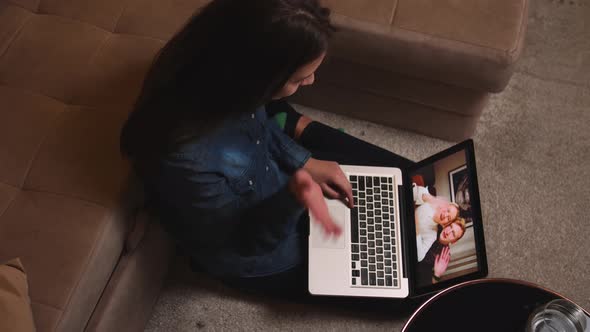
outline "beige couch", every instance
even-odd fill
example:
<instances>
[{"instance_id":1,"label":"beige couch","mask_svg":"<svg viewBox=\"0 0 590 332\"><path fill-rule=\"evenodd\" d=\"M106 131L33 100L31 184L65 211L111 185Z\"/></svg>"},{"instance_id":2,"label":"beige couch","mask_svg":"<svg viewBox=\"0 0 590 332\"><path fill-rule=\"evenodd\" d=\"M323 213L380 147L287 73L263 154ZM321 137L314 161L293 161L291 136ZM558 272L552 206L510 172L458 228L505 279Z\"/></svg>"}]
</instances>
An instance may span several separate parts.
<instances>
[{"instance_id":1,"label":"beige couch","mask_svg":"<svg viewBox=\"0 0 590 332\"><path fill-rule=\"evenodd\" d=\"M119 131L140 88L143 77L153 57L167 39L200 4L174 1L68 0L0 0L0 262L19 256L28 274L33 313L39 331L134 331L143 329L159 292L172 250L170 241L157 226L135 216L139 196L129 191L130 171L118 148Z\"/></svg>"},{"instance_id":2,"label":"beige couch","mask_svg":"<svg viewBox=\"0 0 590 332\"><path fill-rule=\"evenodd\" d=\"M449 140L461 140L471 136L491 93L502 91L508 83L523 47L527 20L528 0L323 0L335 10L334 22L340 29L332 45L332 58L318 71L317 82L313 88L303 90L295 101L314 107Z\"/></svg>"},{"instance_id":3,"label":"beige couch","mask_svg":"<svg viewBox=\"0 0 590 332\"><path fill-rule=\"evenodd\" d=\"M0 0L0 262L19 256L27 272L34 318L39 331L130 331L143 329L160 288L172 250L171 243L157 225L136 216L142 198L132 189L129 166L118 152L119 131L141 87L142 80L156 52L204 0ZM500 91L508 81L524 35L526 0L332 0L336 22L341 30L334 42L331 59L318 75L317 87L305 89L299 100L312 106L452 139L459 139L471 133L490 92Z\"/></svg>"}]
</instances>

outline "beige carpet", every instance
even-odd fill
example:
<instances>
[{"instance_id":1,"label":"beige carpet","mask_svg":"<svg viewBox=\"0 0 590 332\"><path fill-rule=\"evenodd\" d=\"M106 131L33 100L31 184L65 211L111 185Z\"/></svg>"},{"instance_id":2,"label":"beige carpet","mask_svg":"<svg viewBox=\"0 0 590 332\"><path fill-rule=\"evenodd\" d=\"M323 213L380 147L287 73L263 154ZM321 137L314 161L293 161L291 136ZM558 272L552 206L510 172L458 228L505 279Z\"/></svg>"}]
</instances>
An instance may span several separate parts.
<instances>
[{"instance_id":1,"label":"beige carpet","mask_svg":"<svg viewBox=\"0 0 590 332\"><path fill-rule=\"evenodd\" d=\"M515 278L535 282L562 293L588 309L590 305L590 0L532 0L529 29L525 53L509 86L504 93L493 97L479 124L475 140L490 276ZM175 265L147 326L147 331L244 330L320 330L325 331L400 330L407 317L407 313L377 314L361 314L331 308L280 303L240 295L189 271L180 258ZM451 145L451 143L373 124L308 109L300 108L315 119L345 129L352 134L414 160L419 160Z\"/></svg>"}]
</instances>

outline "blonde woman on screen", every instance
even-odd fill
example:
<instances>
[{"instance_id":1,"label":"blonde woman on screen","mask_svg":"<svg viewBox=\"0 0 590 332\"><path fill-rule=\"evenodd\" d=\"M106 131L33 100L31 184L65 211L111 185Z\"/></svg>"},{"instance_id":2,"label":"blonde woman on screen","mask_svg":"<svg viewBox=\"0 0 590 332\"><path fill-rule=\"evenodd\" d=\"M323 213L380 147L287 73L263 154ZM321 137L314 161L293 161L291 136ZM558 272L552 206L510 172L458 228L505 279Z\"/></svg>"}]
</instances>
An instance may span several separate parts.
<instances>
[{"instance_id":1,"label":"blonde woman on screen","mask_svg":"<svg viewBox=\"0 0 590 332\"><path fill-rule=\"evenodd\" d=\"M413 184L413 193L415 205L419 206L415 210L415 216L418 262L422 261L430 248L437 238L438 229L439 225L444 228L456 220L459 214L459 206L441 197L431 195L428 191L427 188Z\"/></svg>"}]
</instances>

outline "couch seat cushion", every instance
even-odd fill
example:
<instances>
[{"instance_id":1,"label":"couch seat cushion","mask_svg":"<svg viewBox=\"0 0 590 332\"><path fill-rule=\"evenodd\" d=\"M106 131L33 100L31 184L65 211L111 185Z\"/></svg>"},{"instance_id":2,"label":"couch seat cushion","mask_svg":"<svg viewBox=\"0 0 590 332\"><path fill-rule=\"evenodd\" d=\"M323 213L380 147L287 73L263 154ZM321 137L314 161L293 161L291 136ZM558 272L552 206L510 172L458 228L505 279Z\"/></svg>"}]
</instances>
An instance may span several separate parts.
<instances>
[{"instance_id":1,"label":"couch seat cushion","mask_svg":"<svg viewBox=\"0 0 590 332\"><path fill-rule=\"evenodd\" d=\"M416 77L491 92L501 91L506 85L511 75L513 65L520 54L526 27L528 0L322 0L335 12L334 22L342 30L337 34L333 44L333 55L362 64Z\"/></svg>"}]
</instances>

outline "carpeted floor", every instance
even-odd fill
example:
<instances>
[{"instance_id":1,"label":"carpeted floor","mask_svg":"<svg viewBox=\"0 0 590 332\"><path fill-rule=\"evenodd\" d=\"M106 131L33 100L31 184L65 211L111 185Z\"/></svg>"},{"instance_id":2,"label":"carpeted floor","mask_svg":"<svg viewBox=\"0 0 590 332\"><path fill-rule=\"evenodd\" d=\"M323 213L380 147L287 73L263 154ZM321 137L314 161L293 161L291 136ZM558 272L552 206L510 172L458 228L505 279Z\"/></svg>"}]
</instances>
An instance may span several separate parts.
<instances>
[{"instance_id":1,"label":"carpeted floor","mask_svg":"<svg viewBox=\"0 0 590 332\"><path fill-rule=\"evenodd\" d=\"M524 55L508 88L501 94L494 96L484 114L474 137L476 149L490 276L515 278L535 282L562 293L588 309L590 305L590 94L590 0L532 0L527 44ZM238 294L189 270L180 257L175 264L147 327L147 331L243 330L355 330L400 330L409 314L404 312L380 313L360 313L318 305L308 306L276 302ZM419 160L452 145L451 143L315 110L299 108L313 118L337 127L346 128L349 133L414 160Z\"/></svg>"}]
</instances>

